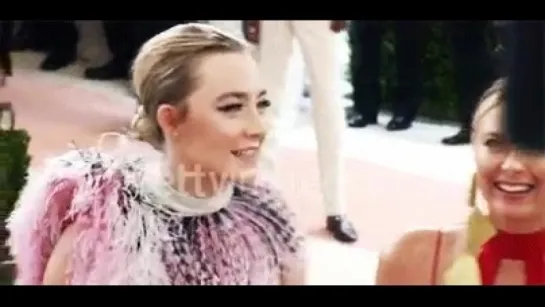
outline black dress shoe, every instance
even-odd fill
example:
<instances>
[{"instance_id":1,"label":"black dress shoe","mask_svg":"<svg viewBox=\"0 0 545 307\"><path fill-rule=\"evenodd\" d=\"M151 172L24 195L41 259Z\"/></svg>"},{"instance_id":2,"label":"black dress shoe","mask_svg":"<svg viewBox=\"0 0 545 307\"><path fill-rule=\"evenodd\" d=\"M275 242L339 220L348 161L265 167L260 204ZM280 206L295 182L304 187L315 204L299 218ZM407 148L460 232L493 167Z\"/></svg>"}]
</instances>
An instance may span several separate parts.
<instances>
[{"instance_id":1,"label":"black dress shoe","mask_svg":"<svg viewBox=\"0 0 545 307\"><path fill-rule=\"evenodd\" d=\"M344 217L339 215L332 216L328 216L326 222L326 228L336 240L345 243L352 243L357 241L358 237L357 232L354 227L352 223Z\"/></svg>"},{"instance_id":2,"label":"black dress shoe","mask_svg":"<svg viewBox=\"0 0 545 307\"><path fill-rule=\"evenodd\" d=\"M452 136L444 138L441 142L445 145L461 145L470 143L470 133L468 129L461 129L458 133Z\"/></svg>"},{"instance_id":3,"label":"black dress shoe","mask_svg":"<svg viewBox=\"0 0 545 307\"><path fill-rule=\"evenodd\" d=\"M345 116L347 119L355 115L356 114L358 114L355 110L353 106L347 106L345 107L344 108Z\"/></svg>"},{"instance_id":4,"label":"black dress shoe","mask_svg":"<svg viewBox=\"0 0 545 307\"><path fill-rule=\"evenodd\" d=\"M349 127L356 128L363 128L369 125L377 124L377 120L375 119L369 119L365 118L361 115L354 112L351 114L347 115L347 123Z\"/></svg>"},{"instance_id":5,"label":"black dress shoe","mask_svg":"<svg viewBox=\"0 0 545 307\"><path fill-rule=\"evenodd\" d=\"M95 80L109 80L124 79L128 79L129 75L129 70L128 65L124 65L119 63L115 61L111 61L106 64L100 67L86 69L84 73L85 78Z\"/></svg>"},{"instance_id":6,"label":"black dress shoe","mask_svg":"<svg viewBox=\"0 0 545 307\"><path fill-rule=\"evenodd\" d=\"M412 125L412 121L405 117L399 116L394 116L386 126L386 130L391 131L400 131L405 130L411 127Z\"/></svg>"},{"instance_id":7,"label":"black dress shoe","mask_svg":"<svg viewBox=\"0 0 545 307\"><path fill-rule=\"evenodd\" d=\"M76 60L76 51L51 51L46 57L40 66L41 69L47 71L53 71L58 70L69 65Z\"/></svg>"},{"instance_id":8,"label":"black dress shoe","mask_svg":"<svg viewBox=\"0 0 545 307\"><path fill-rule=\"evenodd\" d=\"M310 98L310 89L308 85L306 84L305 84L303 89L303 93L302 93L304 98Z\"/></svg>"}]
</instances>

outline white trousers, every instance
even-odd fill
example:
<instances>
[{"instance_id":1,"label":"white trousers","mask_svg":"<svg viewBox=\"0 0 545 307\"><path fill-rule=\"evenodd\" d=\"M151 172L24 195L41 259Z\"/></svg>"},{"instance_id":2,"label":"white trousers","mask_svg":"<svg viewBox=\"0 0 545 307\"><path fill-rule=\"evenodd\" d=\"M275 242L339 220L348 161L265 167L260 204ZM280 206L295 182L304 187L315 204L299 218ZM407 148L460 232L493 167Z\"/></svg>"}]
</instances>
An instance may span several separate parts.
<instances>
[{"instance_id":1,"label":"white trousers","mask_svg":"<svg viewBox=\"0 0 545 307\"><path fill-rule=\"evenodd\" d=\"M344 110L341 101L340 82L342 78L335 40L335 35L330 29L330 20L275 21L266 20L261 21L259 55L260 72L272 103L271 111L272 129L265 144L263 166L271 173L275 173L277 153L282 132L285 128L284 119L287 110L295 105L294 91L288 91L287 84L290 72L290 62L293 58L294 39L298 40L307 74L310 79L310 92L312 100L312 113L315 133L317 139L320 182L328 215L344 214L344 204L342 189L343 150ZM293 170L295 176L299 175L298 170ZM304 81L298 80L299 85ZM300 89L297 95L301 95Z\"/></svg>"},{"instance_id":2,"label":"white trousers","mask_svg":"<svg viewBox=\"0 0 545 307\"><path fill-rule=\"evenodd\" d=\"M208 20L208 24L213 26L234 36L240 39L246 40L245 39L242 26L242 20ZM257 60L258 56L257 51L257 46L253 45L252 48L252 53Z\"/></svg>"},{"instance_id":3,"label":"white trousers","mask_svg":"<svg viewBox=\"0 0 545 307\"><path fill-rule=\"evenodd\" d=\"M242 26L242 20L209 20L208 23L209 24L220 29L221 30L226 32L237 37L238 38L244 38Z\"/></svg>"}]
</instances>

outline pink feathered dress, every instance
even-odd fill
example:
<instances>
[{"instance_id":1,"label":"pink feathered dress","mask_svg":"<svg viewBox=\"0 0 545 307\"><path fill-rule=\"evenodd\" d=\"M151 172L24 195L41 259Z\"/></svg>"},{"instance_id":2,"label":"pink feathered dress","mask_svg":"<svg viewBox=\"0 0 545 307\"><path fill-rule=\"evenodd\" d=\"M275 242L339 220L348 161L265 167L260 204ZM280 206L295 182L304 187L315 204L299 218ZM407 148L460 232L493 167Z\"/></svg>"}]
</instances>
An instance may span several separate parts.
<instances>
[{"instance_id":1,"label":"pink feathered dress","mask_svg":"<svg viewBox=\"0 0 545 307\"><path fill-rule=\"evenodd\" d=\"M38 285L42 283L45 269L51 254L67 225L76 224L81 231L75 243L73 256L69 265L68 279L70 284L141 285L247 285L258 284L277 285L281 283L280 277L287 260L300 256L302 239L295 230L291 215L280 198L264 185L235 185L225 204L213 212L205 214L183 214L162 203L179 200L166 195L160 195L151 185L146 159L138 158L116 158L91 150L75 150L50 161L38 178L31 179L22 194L19 205L8 220L8 227L11 233L9 244L17 266L17 284Z\"/></svg>"}]
</instances>

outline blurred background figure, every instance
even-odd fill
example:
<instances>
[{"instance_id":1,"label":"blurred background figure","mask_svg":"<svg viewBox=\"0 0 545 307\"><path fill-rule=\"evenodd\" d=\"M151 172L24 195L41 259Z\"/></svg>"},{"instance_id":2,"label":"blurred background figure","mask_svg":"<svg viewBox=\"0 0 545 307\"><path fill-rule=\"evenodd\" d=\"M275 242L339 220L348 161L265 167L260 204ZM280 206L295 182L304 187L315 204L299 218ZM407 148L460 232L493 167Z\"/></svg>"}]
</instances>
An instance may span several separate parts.
<instances>
[{"instance_id":1,"label":"blurred background figure","mask_svg":"<svg viewBox=\"0 0 545 307\"><path fill-rule=\"evenodd\" d=\"M308 110L307 99L302 96L309 97L309 92L305 85L305 75L303 61L300 48L298 42L294 40L293 45L294 51L289 60L287 77L286 82L286 92L288 93L284 99L290 100L283 104L290 106L299 106L299 108L293 107L287 107L278 125L279 129L286 131L292 129L294 124L297 120L299 109ZM244 32L244 22L241 20L209 20L207 23L239 38L246 39ZM259 62L259 44L255 42L250 42L254 47L254 56Z\"/></svg>"},{"instance_id":2,"label":"blurred background figure","mask_svg":"<svg viewBox=\"0 0 545 307\"><path fill-rule=\"evenodd\" d=\"M77 45L79 37L75 22L75 20L67 20L63 21L48 21L38 22L43 35L47 37L46 50L46 57L41 65L41 69L48 71L58 70L69 65L75 61L77 57Z\"/></svg>"},{"instance_id":3,"label":"blurred background figure","mask_svg":"<svg viewBox=\"0 0 545 307\"><path fill-rule=\"evenodd\" d=\"M351 49L350 66L354 107L347 115L347 119L349 127L362 128L370 124L376 124L383 95L381 89L380 79L382 62L381 55L381 47L386 25L386 21L352 20L349 30L349 40ZM418 109L423 99L422 59L424 51L425 23L420 21L403 21L393 21L395 40L395 61L397 73L397 82L395 86L394 99L392 103L392 118L385 128L390 131L404 130L410 128L417 114Z\"/></svg>"},{"instance_id":4,"label":"blurred background figure","mask_svg":"<svg viewBox=\"0 0 545 307\"><path fill-rule=\"evenodd\" d=\"M481 94L492 82L494 78L494 73L492 57L487 44L487 28L489 21L485 20L474 20L470 21L445 21L445 30L450 41L451 55L453 61L454 73L454 81L458 99L456 106L457 106L460 129L455 135L444 138L441 142L446 145L451 145L468 144L470 140L470 122L475 106Z\"/></svg>"},{"instance_id":5,"label":"blurred background figure","mask_svg":"<svg viewBox=\"0 0 545 307\"><path fill-rule=\"evenodd\" d=\"M21 21L15 36L13 49L18 51L29 50L40 52L44 52L46 56L39 67L43 70L54 71L66 67L75 61L77 57L77 45L79 37L76 25L75 20L61 20L49 21L45 20L29 21Z\"/></svg>"},{"instance_id":6,"label":"blurred background figure","mask_svg":"<svg viewBox=\"0 0 545 307\"><path fill-rule=\"evenodd\" d=\"M274 176L281 136L279 130L284 120L285 110L291 107L285 103L290 102L286 85L288 78L290 60L294 51L293 45L295 39L299 42L304 62L310 78L310 93L312 100L312 118L318 146L318 156L321 187L327 212L326 227L334 238L342 242L353 242L357 240L357 231L345 215L345 205L343 197L343 143L344 117L339 84L342 77L339 73L337 47L334 35L344 29L345 21L315 20L280 21L264 20L262 21L246 21L246 37L251 41L259 44L259 65L264 84L272 103L270 113L273 127L266 141L263 151L263 167ZM303 84L301 79L299 85Z\"/></svg>"},{"instance_id":7,"label":"blurred background figure","mask_svg":"<svg viewBox=\"0 0 545 307\"><path fill-rule=\"evenodd\" d=\"M209 24L238 38L244 39L243 27L243 23L242 20L209 20L208 23Z\"/></svg>"},{"instance_id":8,"label":"blurred background figure","mask_svg":"<svg viewBox=\"0 0 545 307\"><path fill-rule=\"evenodd\" d=\"M89 79L105 80L118 79L127 79L132 61L143 43L153 36L177 24L189 22L184 20L140 20L114 21L104 20L103 23L107 44L111 54L111 58L109 62L102 66L88 69L85 72L85 77Z\"/></svg>"},{"instance_id":9,"label":"blurred background figure","mask_svg":"<svg viewBox=\"0 0 545 307\"><path fill-rule=\"evenodd\" d=\"M14 29L14 20L2 20L0 23L0 87L5 86L6 78L12 74L12 61L10 55L12 44L12 40Z\"/></svg>"},{"instance_id":10,"label":"blurred background figure","mask_svg":"<svg viewBox=\"0 0 545 307\"><path fill-rule=\"evenodd\" d=\"M503 20L493 20L493 26L496 40L494 41L495 47L493 51L494 53L495 66L497 67L496 71L498 75L506 76L507 72L507 61L508 53L511 48L510 33L509 21Z\"/></svg>"}]
</instances>

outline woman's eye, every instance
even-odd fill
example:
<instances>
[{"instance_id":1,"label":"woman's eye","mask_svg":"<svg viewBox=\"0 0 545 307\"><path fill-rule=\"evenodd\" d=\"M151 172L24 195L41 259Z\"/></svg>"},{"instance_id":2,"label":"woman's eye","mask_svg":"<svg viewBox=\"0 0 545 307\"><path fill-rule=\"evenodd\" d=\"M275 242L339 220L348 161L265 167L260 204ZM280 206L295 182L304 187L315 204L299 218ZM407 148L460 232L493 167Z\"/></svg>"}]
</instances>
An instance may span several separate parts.
<instances>
[{"instance_id":1,"label":"woman's eye","mask_svg":"<svg viewBox=\"0 0 545 307\"><path fill-rule=\"evenodd\" d=\"M489 138L485 140L484 143L485 146L490 148L494 148L496 149L501 147L504 145L502 141L496 138Z\"/></svg>"},{"instance_id":2,"label":"woman's eye","mask_svg":"<svg viewBox=\"0 0 545 307\"><path fill-rule=\"evenodd\" d=\"M218 109L219 111L227 113L236 112L240 111L242 109L243 105L242 103L231 103L233 104L228 104L218 107Z\"/></svg>"},{"instance_id":3,"label":"woman's eye","mask_svg":"<svg viewBox=\"0 0 545 307\"><path fill-rule=\"evenodd\" d=\"M259 102L258 103L258 108L263 109L267 108L271 106L271 102L268 100L263 100Z\"/></svg>"}]
</instances>

